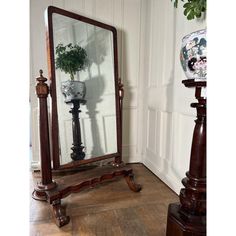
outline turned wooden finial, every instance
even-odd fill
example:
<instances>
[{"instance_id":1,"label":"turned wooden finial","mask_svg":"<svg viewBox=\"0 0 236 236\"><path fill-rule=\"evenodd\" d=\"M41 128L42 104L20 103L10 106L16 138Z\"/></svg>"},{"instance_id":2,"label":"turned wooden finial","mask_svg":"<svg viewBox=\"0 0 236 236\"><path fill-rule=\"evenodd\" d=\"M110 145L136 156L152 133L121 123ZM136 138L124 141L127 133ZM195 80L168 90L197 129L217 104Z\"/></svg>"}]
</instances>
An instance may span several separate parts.
<instances>
[{"instance_id":1,"label":"turned wooden finial","mask_svg":"<svg viewBox=\"0 0 236 236\"><path fill-rule=\"evenodd\" d=\"M47 77L46 79L43 75L43 71L41 68L39 71L40 77L39 77L35 79L39 82L43 82L47 81Z\"/></svg>"},{"instance_id":2,"label":"turned wooden finial","mask_svg":"<svg viewBox=\"0 0 236 236\"><path fill-rule=\"evenodd\" d=\"M40 76L37 78L36 79L38 82L36 86L36 92L38 97L47 97L49 92L49 90L48 85L45 83L47 80L48 79L43 76L43 71L41 68L39 71Z\"/></svg>"}]
</instances>

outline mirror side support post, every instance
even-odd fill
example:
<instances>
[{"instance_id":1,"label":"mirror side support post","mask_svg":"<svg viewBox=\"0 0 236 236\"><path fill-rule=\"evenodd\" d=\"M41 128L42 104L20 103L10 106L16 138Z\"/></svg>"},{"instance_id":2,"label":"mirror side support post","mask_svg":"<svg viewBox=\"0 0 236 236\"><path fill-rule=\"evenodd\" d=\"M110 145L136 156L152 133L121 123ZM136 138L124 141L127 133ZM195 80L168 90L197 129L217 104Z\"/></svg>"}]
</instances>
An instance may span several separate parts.
<instances>
[{"instance_id":1,"label":"mirror side support post","mask_svg":"<svg viewBox=\"0 0 236 236\"><path fill-rule=\"evenodd\" d=\"M120 121L119 119L120 125L120 137L118 137L119 139L119 148L118 146L119 150L120 156L115 158L115 162L112 164L115 165L118 167L125 164L123 163L122 158L122 125L123 109L123 105L124 91L124 87L123 89L124 85L122 83L121 78L119 78L118 81L118 91L119 105Z\"/></svg>"},{"instance_id":2,"label":"mirror side support post","mask_svg":"<svg viewBox=\"0 0 236 236\"><path fill-rule=\"evenodd\" d=\"M43 72L44 71L40 70L40 75L41 76L36 79L38 82L36 86L36 92L39 99L39 121L40 133L41 165L41 182L37 184L32 194L32 197L37 200L47 200L46 191L50 190L56 187L56 183L52 181L51 161L50 152L49 134L48 115L47 99L49 92L49 88L47 84L46 85L47 78L43 77Z\"/></svg>"}]
</instances>

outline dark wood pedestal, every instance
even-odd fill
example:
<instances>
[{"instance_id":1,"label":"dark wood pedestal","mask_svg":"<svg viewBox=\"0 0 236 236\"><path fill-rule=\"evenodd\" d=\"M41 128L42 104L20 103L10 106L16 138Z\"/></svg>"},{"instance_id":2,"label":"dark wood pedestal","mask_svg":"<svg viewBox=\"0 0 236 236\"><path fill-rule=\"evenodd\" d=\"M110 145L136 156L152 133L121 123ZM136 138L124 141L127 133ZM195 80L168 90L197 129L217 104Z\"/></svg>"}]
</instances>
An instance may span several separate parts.
<instances>
[{"instance_id":1,"label":"dark wood pedestal","mask_svg":"<svg viewBox=\"0 0 236 236\"><path fill-rule=\"evenodd\" d=\"M72 103L73 105L70 111L70 112L72 115L72 123L73 141L73 145L71 149L72 151L71 155L71 159L75 161L79 160L83 160L85 157L85 152L83 151L84 147L83 145L82 147L81 134L80 121L79 117L80 109L80 104L84 104L87 102L84 100L72 100L69 102L65 102L68 103Z\"/></svg>"},{"instance_id":2,"label":"dark wood pedestal","mask_svg":"<svg viewBox=\"0 0 236 236\"><path fill-rule=\"evenodd\" d=\"M198 102L196 103L192 103L191 106L197 109L197 118L194 130L191 152L190 163L190 168L182 182L185 188L181 189L179 197L180 199L180 203L176 203L170 204L168 209L167 224L167 229L166 236L202 236L206 235L206 98L202 96L202 89L207 86L205 81L184 80L183 82L186 87L195 87L196 90L195 95Z\"/></svg>"}]
</instances>

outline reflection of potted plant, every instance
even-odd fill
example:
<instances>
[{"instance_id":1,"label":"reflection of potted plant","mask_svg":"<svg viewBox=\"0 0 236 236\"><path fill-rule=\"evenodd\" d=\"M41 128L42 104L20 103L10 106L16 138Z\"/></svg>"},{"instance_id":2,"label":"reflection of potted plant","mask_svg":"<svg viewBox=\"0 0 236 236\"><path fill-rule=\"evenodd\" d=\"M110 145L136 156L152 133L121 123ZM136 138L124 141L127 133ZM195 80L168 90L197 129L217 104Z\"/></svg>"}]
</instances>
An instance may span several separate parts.
<instances>
[{"instance_id":1,"label":"reflection of potted plant","mask_svg":"<svg viewBox=\"0 0 236 236\"><path fill-rule=\"evenodd\" d=\"M88 60L86 50L76 44L73 46L70 42L69 44L65 46L61 43L56 46L56 55L57 55L55 63L56 63L56 69L60 69L62 71L70 75L70 80L62 82L62 92L65 96L66 100L64 101L69 102L74 99L77 100L83 100L86 91L85 84L86 83L76 80L75 81L74 75L75 77L76 73L86 68L88 64Z\"/></svg>"}]
</instances>

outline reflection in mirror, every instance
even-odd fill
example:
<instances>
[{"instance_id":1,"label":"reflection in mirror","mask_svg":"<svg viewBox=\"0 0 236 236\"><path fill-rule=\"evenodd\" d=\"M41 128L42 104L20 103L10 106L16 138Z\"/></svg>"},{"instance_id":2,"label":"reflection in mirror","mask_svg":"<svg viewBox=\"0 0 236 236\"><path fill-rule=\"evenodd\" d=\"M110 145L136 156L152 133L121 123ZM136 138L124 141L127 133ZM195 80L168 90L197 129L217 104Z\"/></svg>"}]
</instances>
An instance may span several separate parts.
<instances>
[{"instance_id":1,"label":"reflection in mirror","mask_svg":"<svg viewBox=\"0 0 236 236\"><path fill-rule=\"evenodd\" d=\"M60 163L65 164L74 160L80 160L93 158L117 152L117 136L115 86L113 40L113 35L111 31L68 17L56 13L52 13L53 33L54 55L56 63L56 86L57 106L58 122ZM76 85L70 86L73 79L84 83L76 82L79 84L77 93L74 92ZM74 65L76 73L67 71L73 70L69 67L80 60L81 64ZM60 54L64 54L65 61L57 62ZM68 54L71 49L74 53L74 58L69 58ZM76 51L81 53L76 55Z\"/></svg>"}]
</instances>

